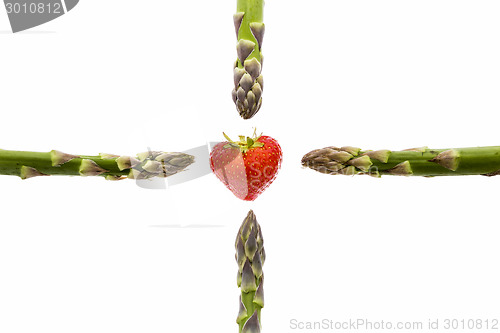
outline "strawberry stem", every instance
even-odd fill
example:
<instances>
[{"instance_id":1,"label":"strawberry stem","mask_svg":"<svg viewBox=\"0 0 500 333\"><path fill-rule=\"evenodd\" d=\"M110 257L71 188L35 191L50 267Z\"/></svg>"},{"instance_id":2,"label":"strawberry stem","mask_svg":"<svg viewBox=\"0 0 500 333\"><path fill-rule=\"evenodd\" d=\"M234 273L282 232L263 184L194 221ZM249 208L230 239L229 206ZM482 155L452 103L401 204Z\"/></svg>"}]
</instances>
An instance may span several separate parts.
<instances>
[{"instance_id":1,"label":"strawberry stem","mask_svg":"<svg viewBox=\"0 0 500 333\"><path fill-rule=\"evenodd\" d=\"M229 143L224 146L224 148L239 148L242 153L246 153L249 150L253 148L262 147L264 146L264 143L258 142L259 138L263 135L261 133L258 137L256 134L256 129L254 129L254 132L252 137L239 136L239 141L236 141L236 142L231 139L223 132L223 135Z\"/></svg>"}]
</instances>

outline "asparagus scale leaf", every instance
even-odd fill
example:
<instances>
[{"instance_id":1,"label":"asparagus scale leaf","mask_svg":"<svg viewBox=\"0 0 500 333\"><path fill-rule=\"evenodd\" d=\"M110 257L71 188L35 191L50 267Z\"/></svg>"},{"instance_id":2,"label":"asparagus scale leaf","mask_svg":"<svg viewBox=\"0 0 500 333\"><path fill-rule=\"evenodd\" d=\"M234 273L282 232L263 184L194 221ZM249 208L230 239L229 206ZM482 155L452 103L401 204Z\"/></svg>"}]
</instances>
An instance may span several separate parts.
<instances>
[{"instance_id":1,"label":"asparagus scale leaf","mask_svg":"<svg viewBox=\"0 0 500 333\"><path fill-rule=\"evenodd\" d=\"M236 250L236 259L238 266L237 283L241 290L240 303L240 309L236 321L239 326L239 333L259 333L261 329L261 320L260 318L261 310L264 306L264 293L263 286L264 278L262 268L265 261L265 254L261 229L254 213L251 209L240 228L236 240L235 246Z\"/></svg>"},{"instance_id":2,"label":"asparagus scale leaf","mask_svg":"<svg viewBox=\"0 0 500 333\"><path fill-rule=\"evenodd\" d=\"M325 174L341 174L346 175L365 174L377 177L384 175L415 176L423 176L427 177L442 176L476 175L495 176L500 174L500 146L485 147L458 148L444 149L430 149L426 147L409 149L401 151L380 150L372 151L366 151L353 147L328 147L311 151L302 158L302 165Z\"/></svg>"},{"instance_id":3,"label":"asparagus scale leaf","mask_svg":"<svg viewBox=\"0 0 500 333\"><path fill-rule=\"evenodd\" d=\"M146 179L154 177L167 177L175 174L183 170L194 162L194 157L184 153L171 153L152 151L141 153L135 157L106 154L100 154L96 156L76 155L68 154L55 150L48 152L35 152L0 150L0 174L19 176L22 180L38 176L57 175L80 176L101 176L108 180L118 180L127 178L134 179Z\"/></svg>"},{"instance_id":4,"label":"asparagus scale leaf","mask_svg":"<svg viewBox=\"0 0 500 333\"><path fill-rule=\"evenodd\" d=\"M263 14L264 0L237 0L237 12L233 17L237 39L237 52L238 58L234 65L234 88L232 92L232 97L234 102L241 117L245 119L250 119L259 111L262 102L263 80L262 72L263 57L261 52L265 26L263 22Z\"/></svg>"}]
</instances>

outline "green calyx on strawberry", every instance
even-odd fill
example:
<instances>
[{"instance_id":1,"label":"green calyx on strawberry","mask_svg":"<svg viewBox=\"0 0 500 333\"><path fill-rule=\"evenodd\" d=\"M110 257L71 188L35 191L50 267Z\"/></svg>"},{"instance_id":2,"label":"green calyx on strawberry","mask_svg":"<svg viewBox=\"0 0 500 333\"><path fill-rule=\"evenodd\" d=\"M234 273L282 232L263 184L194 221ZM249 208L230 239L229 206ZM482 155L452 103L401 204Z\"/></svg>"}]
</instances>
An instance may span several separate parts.
<instances>
[{"instance_id":1,"label":"green calyx on strawberry","mask_svg":"<svg viewBox=\"0 0 500 333\"><path fill-rule=\"evenodd\" d=\"M225 134L223 134L227 141L217 144L213 149L210 155L210 164L212 170L219 180L240 199L250 201L254 200L273 182L281 166L282 158L282 152L281 148L276 140L268 136L256 136L255 131L252 137L239 136L240 141L233 141Z\"/></svg>"}]
</instances>

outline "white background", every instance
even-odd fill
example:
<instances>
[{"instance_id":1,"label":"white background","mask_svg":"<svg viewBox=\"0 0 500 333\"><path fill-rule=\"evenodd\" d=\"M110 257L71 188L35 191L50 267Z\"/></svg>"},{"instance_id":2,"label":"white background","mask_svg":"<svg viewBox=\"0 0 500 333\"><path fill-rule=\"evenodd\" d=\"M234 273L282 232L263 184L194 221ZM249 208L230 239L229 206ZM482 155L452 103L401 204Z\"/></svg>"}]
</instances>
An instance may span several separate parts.
<instances>
[{"instance_id":1,"label":"white background","mask_svg":"<svg viewBox=\"0 0 500 333\"><path fill-rule=\"evenodd\" d=\"M253 203L238 200L212 175L164 190L141 190L133 181L107 182L100 178L45 177L23 181L15 177L0 176L0 333L66 332L237 332L235 320L239 304L233 243L238 227L250 208L254 210L263 229L267 254L263 332L292 332L290 320L308 321L357 319L396 321L459 318L500 319L500 253L498 203L500 179L477 176L449 178L360 177L328 176L300 168L300 158L310 150L331 145L351 145L369 149L401 149L422 146L437 148L499 145L500 77L500 3L496 1L268 1L265 10L264 68L265 86L262 110L250 121L240 119L231 100L232 66L236 56L232 18L236 5L231 1L83 1L65 16L21 34L11 34L6 13L0 9L0 106L1 114L0 147L4 149L43 151L54 149L77 154L133 154L148 149L180 151L221 139L222 130L233 136L251 133L253 127L279 140L284 152L283 168L273 185Z\"/></svg>"}]
</instances>

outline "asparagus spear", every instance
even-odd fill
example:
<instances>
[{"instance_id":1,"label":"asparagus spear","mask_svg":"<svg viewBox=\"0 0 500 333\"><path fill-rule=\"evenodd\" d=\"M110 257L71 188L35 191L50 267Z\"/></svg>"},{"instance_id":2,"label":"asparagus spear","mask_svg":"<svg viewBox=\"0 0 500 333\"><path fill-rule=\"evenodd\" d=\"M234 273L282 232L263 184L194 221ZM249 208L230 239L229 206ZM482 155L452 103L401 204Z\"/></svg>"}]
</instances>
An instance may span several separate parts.
<instances>
[{"instance_id":1,"label":"asparagus spear","mask_svg":"<svg viewBox=\"0 0 500 333\"><path fill-rule=\"evenodd\" d=\"M194 157L183 153L168 153L152 151L141 153L134 157L103 154L96 156L74 155L68 154L55 150L48 152L35 152L0 150L0 175L14 175L24 179L40 176L53 175L88 176L101 176L108 180L118 180L126 178L137 179L145 179L155 177L168 177L181 171L194 162Z\"/></svg>"},{"instance_id":2,"label":"asparagus spear","mask_svg":"<svg viewBox=\"0 0 500 333\"><path fill-rule=\"evenodd\" d=\"M452 175L474 175L495 176L500 174L500 145L490 147L457 148L447 149L430 149L426 147L410 149L399 151L380 150L374 151L366 151L353 147L328 147L311 151L302 158L302 165L322 173L351 175L360 174L366 174L377 177L384 175L417 176L424 176L428 177Z\"/></svg>"},{"instance_id":3,"label":"asparagus spear","mask_svg":"<svg viewBox=\"0 0 500 333\"><path fill-rule=\"evenodd\" d=\"M259 111L262 102L263 78L261 73L263 58L261 52L265 26L263 22L263 14L264 0L237 0L237 12L233 17L237 38L237 52L238 58L235 63L234 68L234 81L235 87L232 92L232 97L234 102L241 117L245 119L250 119Z\"/></svg>"},{"instance_id":4,"label":"asparagus spear","mask_svg":"<svg viewBox=\"0 0 500 333\"><path fill-rule=\"evenodd\" d=\"M236 252L236 259L238 266L237 285L241 288L240 305L239 313L236 321L239 326L239 333L259 333L261 326L260 312L264 305L263 282L264 277L262 271L262 267L265 261L265 252L263 246L263 240L260 226L257 221L254 213L251 209L240 228L235 242Z\"/></svg>"}]
</instances>

